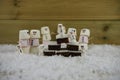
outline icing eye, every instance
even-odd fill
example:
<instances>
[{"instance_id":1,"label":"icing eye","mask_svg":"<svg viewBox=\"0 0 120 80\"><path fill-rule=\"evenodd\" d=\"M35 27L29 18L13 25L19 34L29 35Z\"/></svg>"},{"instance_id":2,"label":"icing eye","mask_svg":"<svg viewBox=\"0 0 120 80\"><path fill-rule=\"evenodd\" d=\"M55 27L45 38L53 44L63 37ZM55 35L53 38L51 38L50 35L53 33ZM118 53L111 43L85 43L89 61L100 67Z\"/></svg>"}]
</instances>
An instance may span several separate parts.
<instances>
[{"instance_id":1,"label":"icing eye","mask_svg":"<svg viewBox=\"0 0 120 80\"><path fill-rule=\"evenodd\" d=\"M81 46L82 50L84 47L85 46Z\"/></svg>"},{"instance_id":2,"label":"icing eye","mask_svg":"<svg viewBox=\"0 0 120 80\"><path fill-rule=\"evenodd\" d=\"M35 31L32 33L37 33Z\"/></svg>"},{"instance_id":3,"label":"icing eye","mask_svg":"<svg viewBox=\"0 0 120 80\"><path fill-rule=\"evenodd\" d=\"M87 30L83 30L83 33L87 32L85 31Z\"/></svg>"},{"instance_id":4,"label":"icing eye","mask_svg":"<svg viewBox=\"0 0 120 80\"><path fill-rule=\"evenodd\" d=\"M62 27L62 25L59 25L59 27Z\"/></svg>"},{"instance_id":5,"label":"icing eye","mask_svg":"<svg viewBox=\"0 0 120 80\"><path fill-rule=\"evenodd\" d=\"M35 33L37 32L33 31L33 35L37 34Z\"/></svg>"},{"instance_id":6,"label":"icing eye","mask_svg":"<svg viewBox=\"0 0 120 80\"><path fill-rule=\"evenodd\" d=\"M29 34L29 32L26 33Z\"/></svg>"},{"instance_id":7,"label":"icing eye","mask_svg":"<svg viewBox=\"0 0 120 80\"><path fill-rule=\"evenodd\" d=\"M47 31L47 28L44 29Z\"/></svg>"}]
</instances>

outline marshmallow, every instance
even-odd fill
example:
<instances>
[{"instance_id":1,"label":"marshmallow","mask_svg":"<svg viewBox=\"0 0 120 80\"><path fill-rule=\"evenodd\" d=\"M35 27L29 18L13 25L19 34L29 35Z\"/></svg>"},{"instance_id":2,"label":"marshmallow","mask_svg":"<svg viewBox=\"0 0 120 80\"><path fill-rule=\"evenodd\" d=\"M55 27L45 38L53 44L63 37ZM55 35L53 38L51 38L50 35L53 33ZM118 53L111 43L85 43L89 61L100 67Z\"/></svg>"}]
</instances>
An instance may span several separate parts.
<instances>
[{"instance_id":1,"label":"marshmallow","mask_svg":"<svg viewBox=\"0 0 120 80\"><path fill-rule=\"evenodd\" d=\"M63 24L58 24L58 27L57 32L60 34L65 34L66 32L65 26L61 25Z\"/></svg>"},{"instance_id":2,"label":"marshmallow","mask_svg":"<svg viewBox=\"0 0 120 80\"><path fill-rule=\"evenodd\" d=\"M49 34L44 34L46 35L42 35L42 40L45 41L50 41L51 39L51 35Z\"/></svg>"},{"instance_id":3,"label":"marshmallow","mask_svg":"<svg viewBox=\"0 0 120 80\"><path fill-rule=\"evenodd\" d=\"M72 43L78 42L76 40L76 34L77 36L76 29L74 28L69 28L68 31L69 42Z\"/></svg>"},{"instance_id":4,"label":"marshmallow","mask_svg":"<svg viewBox=\"0 0 120 80\"><path fill-rule=\"evenodd\" d=\"M33 38L40 38L40 31L38 30L31 30L30 33L30 37Z\"/></svg>"},{"instance_id":5,"label":"marshmallow","mask_svg":"<svg viewBox=\"0 0 120 80\"><path fill-rule=\"evenodd\" d=\"M89 42L88 37L89 36L80 36L79 41L81 43L88 43Z\"/></svg>"},{"instance_id":6,"label":"marshmallow","mask_svg":"<svg viewBox=\"0 0 120 80\"><path fill-rule=\"evenodd\" d=\"M76 37L77 33L77 32L75 28L68 28L68 34L69 34L72 32Z\"/></svg>"},{"instance_id":7,"label":"marshmallow","mask_svg":"<svg viewBox=\"0 0 120 80\"><path fill-rule=\"evenodd\" d=\"M29 30L20 30L19 33L19 48L20 46L19 50L20 48L22 52L20 53L29 53L30 45L30 43L29 38L30 40Z\"/></svg>"},{"instance_id":8,"label":"marshmallow","mask_svg":"<svg viewBox=\"0 0 120 80\"><path fill-rule=\"evenodd\" d=\"M85 29L85 28L81 30L80 35L84 36L88 36L89 38L90 34L90 30L89 29Z\"/></svg>"},{"instance_id":9,"label":"marshmallow","mask_svg":"<svg viewBox=\"0 0 120 80\"><path fill-rule=\"evenodd\" d=\"M30 41L31 46L30 49L30 53L39 54L39 44L40 32L39 30L31 30L30 33L30 38L31 36Z\"/></svg>"},{"instance_id":10,"label":"marshmallow","mask_svg":"<svg viewBox=\"0 0 120 80\"><path fill-rule=\"evenodd\" d=\"M68 35L66 34L61 34L63 35L59 34L57 36L56 34L56 39L63 38L68 38Z\"/></svg>"},{"instance_id":11,"label":"marshmallow","mask_svg":"<svg viewBox=\"0 0 120 80\"><path fill-rule=\"evenodd\" d=\"M88 38L90 35L90 30L88 29L82 29L80 33L79 44L79 50L82 50L84 52L88 50L88 45L89 41Z\"/></svg>"},{"instance_id":12,"label":"marshmallow","mask_svg":"<svg viewBox=\"0 0 120 80\"><path fill-rule=\"evenodd\" d=\"M79 44L79 50L80 50L84 52L88 50L88 44L82 43L83 44Z\"/></svg>"},{"instance_id":13,"label":"marshmallow","mask_svg":"<svg viewBox=\"0 0 120 80\"><path fill-rule=\"evenodd\" d=\"M50 30L48 26L44 27L42 27L41 30L41 34L50 34Z\"/></svg>"},{"instance_id":14,"label":"marshmallow","mask_svg":"<svg viewBox=\"0 0 120 80\"><path fill-rule=\"evenodd\" d=\"M43 27L41 28L41 32L43 35L42 34L42 39L43 41L47 41L51 40L50 30L49 27L45 26L47 27Z\"/></svg>"},{"instance_id":15,"label":"marshmallow","mask_svg":"<svg viewBox=\"0 0 120 80\"><path fill-rule=\"evenodd\" d=\"M29 31L30 30L20 30L19 33L19 39L29 39L30 38Z\"/></svg>"},{"instance_id":16,"label":"marshmallow","mask_svg":"<svg viewBox=\"0 0 120 80\"><path fill-rule=\"evenodd\" d=\"M74 43L78 41L76 41L76 36L74 34L70 34L72 35L69 35L69 41L70 43Z\"/></svg>"}]
</instances>

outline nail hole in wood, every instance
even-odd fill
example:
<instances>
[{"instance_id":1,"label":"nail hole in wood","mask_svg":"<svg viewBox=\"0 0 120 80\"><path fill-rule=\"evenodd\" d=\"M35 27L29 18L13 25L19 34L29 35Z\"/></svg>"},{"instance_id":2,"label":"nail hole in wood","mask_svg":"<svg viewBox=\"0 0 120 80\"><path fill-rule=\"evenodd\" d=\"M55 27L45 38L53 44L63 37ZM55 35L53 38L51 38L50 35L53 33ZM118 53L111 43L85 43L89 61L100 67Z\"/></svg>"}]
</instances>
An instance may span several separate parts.
<instances>
[{"instance_id":1,"label":"nail hole in wood","mask_svg":"<svg viewBox=\"0 0 120 80\"><path fill-rule=\"evenodd\" d=\"M107 40L108 38L105 36L102 37L103 40Z\"/></svg>"},{"instance_id":2,"label":"nail hole in wood","mask_svg":"<svg viewBox=\"0 0 120 80\"><path fill-rule=\"evenodd\" d=\"M109 30L109 26L107 25L103 27L103 31L107 32Z\"/></svg>"}]
</instances>

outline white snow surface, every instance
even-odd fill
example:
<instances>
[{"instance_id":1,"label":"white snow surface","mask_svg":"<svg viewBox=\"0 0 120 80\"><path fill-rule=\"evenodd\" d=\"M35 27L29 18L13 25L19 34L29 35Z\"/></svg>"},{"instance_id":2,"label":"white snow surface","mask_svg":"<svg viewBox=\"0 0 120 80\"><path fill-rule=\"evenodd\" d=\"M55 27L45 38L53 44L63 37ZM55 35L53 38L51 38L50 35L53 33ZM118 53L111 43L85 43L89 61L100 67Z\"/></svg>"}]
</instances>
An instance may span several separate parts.
<instances>
[{"instance_id":1,"label":"white snow surface","mask_svg":"<svg viewBox=\"0 0 120 80\"><path fill-rule=\"evenodd\" d=\"M90 45L90 46L89 50L80 57L72 57L54 56L49 56L51 57L45 56L40 56L32 54L19 54L16 50L16 45L0 45L0 80L120 80L120 46L110 45Z\"/></svg>"}]
</instances>

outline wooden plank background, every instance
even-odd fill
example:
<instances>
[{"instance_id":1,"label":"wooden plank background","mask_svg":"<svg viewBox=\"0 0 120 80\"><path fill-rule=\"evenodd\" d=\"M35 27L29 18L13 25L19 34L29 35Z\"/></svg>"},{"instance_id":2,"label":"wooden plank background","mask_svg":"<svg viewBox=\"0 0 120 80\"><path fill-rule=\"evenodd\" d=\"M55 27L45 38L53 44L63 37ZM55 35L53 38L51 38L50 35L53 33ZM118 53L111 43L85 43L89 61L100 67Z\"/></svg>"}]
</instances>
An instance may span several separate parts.
<instances>
[{"instance_id":1,"label":"wooden plank background","mask_svg":"<svg viewBox=\"0 0 120 80\"><path fill-rule=\"evenodd\" d=\"M120 19L120 0L0 0L0 19L15 19L13 20L20 19Z\"/></svg>"},{"instance_id":2,"label":"wooden plank background","mask_svg":"<svg viewBox=\"0 0 120 80\"><path fill-rule=\"evenodd\" d=\"M64 20L60 21L61 20L57 21L56 20L54 21L40 21L36 20L38 21L32 20L0 20L0 26L1 24L0 31L0 43L17 43L18 39L18 36L19 30L24 29L39 29L39 31L42 26L48 26L50 27L52 38L53 36L52 40L55 40L55 35L57 34L56 29L57 31L57 24L60 23L64 23L62 24L66 26L66 28L72 27L75 27L77 30L78 36L77 36L78 38L81 29L84 28L89 28L91 31L90 43L93 44L120 44L120 21L62 21Z\"/></svg>"},{"instance_id":3,"label":"wooden plank background","mask_svg":"<svg viewBox=\"0 0 120 80\"><path fill-rule=\"evenodd\" d=\"M54 41L55 39L57 25L58 23L62 23L67 27L65 28L73 27L77 28L78 32L78 36L79 34L80 29L85 28L89 28L91 31L91 36L90 43L99 44L119 44L120 46L120 0L0 0L0 43L4 44L5 43L9 43L7 44L14 43L16 44L18 40L18 33L20 29L39 29L43 26L47 26L46 25L50 27L52 37Z\"/></svg>"}]
</instances>

